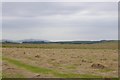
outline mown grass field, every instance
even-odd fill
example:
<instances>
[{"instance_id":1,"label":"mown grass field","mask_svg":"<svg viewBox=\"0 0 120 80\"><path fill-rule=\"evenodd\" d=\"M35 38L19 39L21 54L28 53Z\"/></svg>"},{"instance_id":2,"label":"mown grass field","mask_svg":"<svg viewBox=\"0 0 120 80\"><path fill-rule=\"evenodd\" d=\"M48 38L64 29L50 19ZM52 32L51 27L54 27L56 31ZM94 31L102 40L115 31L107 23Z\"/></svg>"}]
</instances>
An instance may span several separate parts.
<instances>
[{"instance_id":1,"label":"mown grass field","mask_svg":"<svg viewBox=\"0 0 120 80\"><path fill-rule=\"evenodd\" d=\"M2 54L3 66L2 64L3 70L3 78L117 78L118 76L118 46L117 42L105 42L107 43L88 44L3 44L2 47Z\"/></svg>"}]
</instances>

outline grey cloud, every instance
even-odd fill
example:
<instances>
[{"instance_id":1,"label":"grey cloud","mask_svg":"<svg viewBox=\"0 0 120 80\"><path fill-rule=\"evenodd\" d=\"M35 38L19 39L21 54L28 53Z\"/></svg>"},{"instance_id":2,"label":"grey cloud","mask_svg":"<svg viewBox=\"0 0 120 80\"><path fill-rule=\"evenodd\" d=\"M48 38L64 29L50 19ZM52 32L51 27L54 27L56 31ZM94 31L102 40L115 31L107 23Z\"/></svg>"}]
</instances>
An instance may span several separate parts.
<instances>
[{"instance_id":1,"label":"grey cloud","mask_svg":"<svg viewBox=\"0 0 120 80\"><path fill-rule=\"evenodd\" d=\"M74 10L78 10L80 9L76 8L78 6L63 6L59 4L61 3L50 3L52 2L48 3L50 2L46 3L42 2L38 3L34 2L36 3L32 2L34 3L3 3L3 10L4 14L2 15L9 15L7 16L11 15L16 16L14 15L19 16L29 16L27 17L31 16L29 17L33 16L46 15L62 14L68 14L72 12L73 10L76 11Z\"/></svg>"},{"instance_id":2,"label":"grey cloud","mask_svg":"<svg viewBox=\"0 0 120 80\"><path fill-rule=\"evenodd\" d=\"M80 2L70 3L72 2L67 3L63 2L65 3L59 2L60 3L56 2L32 2L33 3L29 2L25 2L9 3L10 2L6 3L7 2L3 3L3 10L4 14L2 14L6 16L9 15L7 16L11 15L16 16L14 15L19 16L28 17L35 16L44 15L48 15L61 14L59 15L66 14L70 14L74 13L78 11L88 10L99 11L105 12L109 11L112 12L110 11L114 11L118 8L114 7L118 4L114 3L109 3L111 2L105 3L93 3L95 2L91 3L93 2L89 3L78 3Z\"/></svg>"},{"instance_id":3,"label":"grey cloud","mask_svg":"<svg viewBox=\"0 0 120 80\"><path fill-rule=\"evenodd\" d=\"M34 38L44 39L51 40L89 40L108 39L117 39L117 3L93 3L77 3L69 2L71 3L61 2L46 2L34 2L28 3L30 2L26 2L14 3L16 2L11 3L7 2L9 3L3 3L3 38L17 39ZM19 38L18 36L19 34Z\"/></svg>"}]
</instances>

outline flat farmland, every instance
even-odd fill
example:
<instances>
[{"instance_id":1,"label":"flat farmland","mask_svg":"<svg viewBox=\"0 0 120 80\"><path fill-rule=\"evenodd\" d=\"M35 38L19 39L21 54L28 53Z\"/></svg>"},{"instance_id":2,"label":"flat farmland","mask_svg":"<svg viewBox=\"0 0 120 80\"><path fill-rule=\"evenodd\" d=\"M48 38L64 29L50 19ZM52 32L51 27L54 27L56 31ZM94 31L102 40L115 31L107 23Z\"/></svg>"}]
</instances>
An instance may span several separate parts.
<instances>
[{"instance_id":1,"label":"flat farmland","mask_svg":"<svg viewBox=\"0 0 120 80\"><path fill-rule=\"evenodd\" d=\"M3 71L3 78L114 78L118 77L118 46L117 42L106 42L106 43L86 44L3 44L2 47L2 55L3 65L2 63Z\"/></svg>"}]
</instances>

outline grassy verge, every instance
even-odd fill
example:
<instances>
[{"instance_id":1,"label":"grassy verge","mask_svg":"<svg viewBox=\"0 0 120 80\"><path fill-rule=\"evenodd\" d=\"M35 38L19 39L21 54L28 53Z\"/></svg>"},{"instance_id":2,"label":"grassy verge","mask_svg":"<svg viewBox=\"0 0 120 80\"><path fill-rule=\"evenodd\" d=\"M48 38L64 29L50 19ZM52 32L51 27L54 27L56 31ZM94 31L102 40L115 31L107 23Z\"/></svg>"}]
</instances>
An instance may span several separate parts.
<instances>
[{"instance_id":1,"label":"grassy verge","mask_svg":"<svg viewBox=\"0 0 120 80\"><path fill-rule=\"evenodd\" d=\"M8 62L17 66L21 68L23 68L29 71L36 73L49 74L51 74L55 76L55 77L64 78L103 78L100 76L93 75L87 74L80 74L66 73L62 73L58 71L45 68L39 67L34 66L26 64L14 59L7 58L3 58L3 60L8 61Z\"/></svg>"}]
</instances>

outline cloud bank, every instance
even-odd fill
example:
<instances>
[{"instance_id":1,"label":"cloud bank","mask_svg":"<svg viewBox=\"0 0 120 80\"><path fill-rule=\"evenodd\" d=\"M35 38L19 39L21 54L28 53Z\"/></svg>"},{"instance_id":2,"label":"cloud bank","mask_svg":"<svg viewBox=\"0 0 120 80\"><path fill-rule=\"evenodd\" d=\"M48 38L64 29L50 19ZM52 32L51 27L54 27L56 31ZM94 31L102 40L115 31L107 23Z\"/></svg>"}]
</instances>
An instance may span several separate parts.
<instances>
[{"instance_id":1,"label":"cloud bank","mask_svg":"<svg viewBox=\"0 0 120 80\"><path fill-rule=\"evenodd\" d=\"M117 7L118 9L117 3L111 2L99 2L101 3L95 2L84 2L86 3L78 2L4 2L2 7L2 11L3 15L2 14L3 20L3 38L6 39L15 39L15 40L32 38L35 39L41 39L57 41L62 40L93 40L112 39L117 39L118 37L118 14Z\"/></svg>"}]
</instances>

